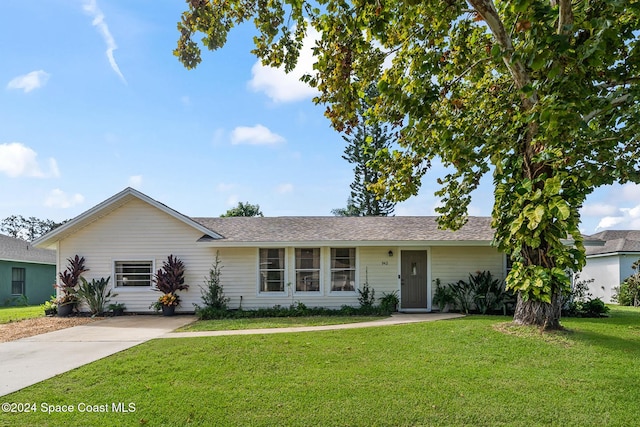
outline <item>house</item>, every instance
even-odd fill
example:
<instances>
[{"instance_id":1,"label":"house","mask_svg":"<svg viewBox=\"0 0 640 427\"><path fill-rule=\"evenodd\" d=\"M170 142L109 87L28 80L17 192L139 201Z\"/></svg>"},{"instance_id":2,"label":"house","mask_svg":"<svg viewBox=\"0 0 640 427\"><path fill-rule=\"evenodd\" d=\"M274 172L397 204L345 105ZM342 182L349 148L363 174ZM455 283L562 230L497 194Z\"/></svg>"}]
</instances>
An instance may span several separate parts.
<instances>
[{"instance_id":1,"label":"house","mask_svg":"<svg viewBox=\"0 0 640 427\"><path fill-rule=\"evenodd\" d=\"M633 274L632 264L640 260L640 230L608 230L589 236L589 239L602 241L602 246L586 246L587 261L585 266L579 274L579 280L594 280L589 286L589 292L595 297L601 298L606 303L611 303L611 296L615 293L613 288L619 286L621 282Z\"/></svg>"},{"instance_id":2,"label":"house","mask_svg":"<svg viewBox=\"0 0 640 427\"><path fill-rule=\"evenodd\" d=\"M56 252L51 250L36 248L26 241L0 234L0 305L12 305L25 299L30 304L40 304L49 299L54 292L53 285L56 279Z\"/></svg>"},{"instance_id":3,"label":"house","mask_svg":"<svg viewBox=\"0 0 640 427\"><path fill-rule=\"evenodd\" d=\"M241 217L219 218L188 217L134 189L127 188L35 241L38 246L58 250L58 272L66 269L66 259L79 255L85 258L88 271L85 276L88 280L111 277L111 283L118 295L115 300L126 304L128 311L146 312L159 295L152 290L153 273L160 268L169 255L177 256L186 266L186 282L191 288L180 293L182 302L177 311L193 311L193 304L201 303L201 287L217 253L222 265L221 282L231 308L250 308L286 306L299 301L308 306L338 308L344 305L358 306L358 290L366 281L378 297L397 290L401 309L407 311L431 311L435 278L447 283L467 278L470 272L489 270L495 277L505 278L507 259L490 244L493 237L490 218L472 216L462 229L456 232L438 229L435 217Z\"/></svg>"}]
</instances>

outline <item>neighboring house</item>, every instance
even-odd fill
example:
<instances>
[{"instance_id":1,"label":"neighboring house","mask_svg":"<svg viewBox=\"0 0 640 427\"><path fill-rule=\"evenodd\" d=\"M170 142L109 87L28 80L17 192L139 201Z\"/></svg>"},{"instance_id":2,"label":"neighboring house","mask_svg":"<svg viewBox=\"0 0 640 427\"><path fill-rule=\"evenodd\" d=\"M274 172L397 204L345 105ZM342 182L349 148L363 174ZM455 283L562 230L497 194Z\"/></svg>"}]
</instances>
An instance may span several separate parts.
<instances>
[{"instance_id":1,"label":"neighboring house","mask_svg":"<svg viewBox=\"0 0 640 427\"><path fill-rule=\"evenodd\" d=\"M590 293L595 297L601 298L605 303L611 303L611 296L615 293L613 288L619 286L621 282L633 274L632 264L640 259L640 230L608 230L589 236L589 240L599 240L603 242L602 246L586 246L587 261L585 266L579 274L579 280L593 280L589 287Z\"/></svg>"},{"instance_id":2,"label":"neighboring house","mask_svg":"<svg viewBox=\"0 0 640 427\"><path fill-rule=\"evenodd\" d=\"M435 217L271 217L190 218L131 188L127 188L34 242L40 247L58 249L58 271L66 269L66 260L76 254L86 258L86 279L111 277L111 285L119 295L113 300L125 303L128 311L144 313L159 296L153 289L152 276L171 253L181 259L186 267L186 283L190 285L189 291L180 292L182 302L179 311L193 311L193 304L201 303L201 288L217 253L222 264L221 281L231 308L257 308L301 302L306 305L338 308L344 305L358 306L358 290L366 281L380 298L383 294L398 291L402 310L429 311L436 277L444 284L467 278L470 272L489 270L496 277L504 279L507 259L490 244L493 238L490 218L470 217L467 225L457 232L438 230Z\"/></svg>"},{"instance_id":3,"label":"neighboring house","mask_svg":"<svg viewBox=\"0 0 640 427\"><path fill-rule=\"evenodd\" d=\"M0 305L10 305L20 302L25 296L29 305L40 304L49 299L54 292L53 285L56 279L56 252L51 250L36 248L26 241L0 234Z\"/></svg>"}]
</instances>

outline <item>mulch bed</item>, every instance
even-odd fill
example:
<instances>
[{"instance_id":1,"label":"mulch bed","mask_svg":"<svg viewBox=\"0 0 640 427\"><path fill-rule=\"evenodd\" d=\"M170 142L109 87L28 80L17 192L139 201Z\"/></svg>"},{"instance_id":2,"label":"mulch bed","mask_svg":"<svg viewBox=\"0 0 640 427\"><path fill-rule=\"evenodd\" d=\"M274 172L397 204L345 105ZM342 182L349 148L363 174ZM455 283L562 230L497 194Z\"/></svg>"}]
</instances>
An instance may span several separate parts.
<instances>
[{"instance_id":1,"label":"mulch bed","mask_svg":"<svg viewBox=\"0 0 640 427\"><path fill-rule=\"evenodd\" d=\"M104 318L78 317L40 317L12 322L4 324L0 324L0 342L6 342L41 334L75 326L86 324Z\"/></svg>"}]
</instances>

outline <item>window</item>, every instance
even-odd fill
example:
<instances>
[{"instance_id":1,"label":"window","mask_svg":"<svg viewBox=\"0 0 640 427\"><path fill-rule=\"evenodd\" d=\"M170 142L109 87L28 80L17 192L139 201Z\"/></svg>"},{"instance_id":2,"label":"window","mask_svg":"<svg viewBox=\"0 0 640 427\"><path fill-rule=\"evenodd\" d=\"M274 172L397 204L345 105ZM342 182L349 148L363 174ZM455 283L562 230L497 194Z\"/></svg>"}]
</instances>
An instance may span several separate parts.
<instances>
[{"instance_id":1,"label":"window","mask_svg":"<svg viewBox=\"0 0 640 427\"><path fill-rule=\"evenodd\" d=\"M355 248L331 248L331 291L355 291L356 252Z\"/></svg>"},{"instance_id":2,"label":"window","mask_svg":"<svg viewBox=\"0 0 640 427\"><path fill-rule=\"evenodd\" d=\"M152 282L153 272L153 261L115 261L115 271L116 287L150 287Z\"/></svg>"},{"instance_id":3,"label":"window","mask_svg":"<svg viewBox=\"0 0 640 427\"><path fill-rule=\"evenodd\" d=\"M296 292L320 292L320 248L295 248L295 255L296 283Z\"/></svg>"},{"instance_id":4,"label":"window","mask_svg":"<svg viewBox=\"0 0 640 427\"><path fill-rule=\"evenodd\" d=\"M285 252L283 248L267 249L259 249L259 262L260 292L284 292L285 290L284 284L285 272L284 264Z\"/></svg>"},{"instance_id":5,"label":"window","mask_svg":"<svg viewBox=\"0 0 640 427\"><path fill-rule=\"evenodd\" d=\"M12 268L12 295L25 295L25 277L26 273L24 268Z\"/></svg>"}]
</instances>

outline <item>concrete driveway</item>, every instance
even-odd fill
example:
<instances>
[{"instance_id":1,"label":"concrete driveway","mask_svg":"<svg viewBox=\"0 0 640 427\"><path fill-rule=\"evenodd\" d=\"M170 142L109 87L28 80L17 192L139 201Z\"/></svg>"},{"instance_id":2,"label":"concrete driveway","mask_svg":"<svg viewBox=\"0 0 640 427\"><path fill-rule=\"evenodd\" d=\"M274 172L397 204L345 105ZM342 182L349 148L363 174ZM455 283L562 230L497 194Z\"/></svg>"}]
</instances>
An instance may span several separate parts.
<instances>
[{"instance_id":1,"label":"concrete driveway","mask_svg":"<svg viewBox=\"0 0 640 427\"><path fill-rule=\"evenodd\" d=\"M115 317L87 324L0 344L0 397L105 357L155 338L175 338L207 336L285 333L360 328L450 319L463 316L459 314L443 313L399 314L384 319L367 322L324 326L218 331L170 333L174 330L196 320L196 316L180 315L169 317L148 315Z\"/></svg>"},{"instance_id":2,"label":"concrete driveway","mask_svg":"<svg viewBox=\"0 0 640 427\"><path fill-rule=\"evenodd\" d=\"M64 329L0 344L0 397L28 386L142 343L151 339L160 337L177 328L197 320L194 316L179 315L170 317L140 315L142 316L126 316L110 318L75 327Z\"/></svg>"}]
</instances>

